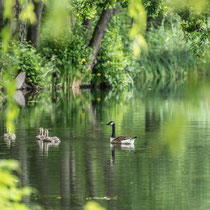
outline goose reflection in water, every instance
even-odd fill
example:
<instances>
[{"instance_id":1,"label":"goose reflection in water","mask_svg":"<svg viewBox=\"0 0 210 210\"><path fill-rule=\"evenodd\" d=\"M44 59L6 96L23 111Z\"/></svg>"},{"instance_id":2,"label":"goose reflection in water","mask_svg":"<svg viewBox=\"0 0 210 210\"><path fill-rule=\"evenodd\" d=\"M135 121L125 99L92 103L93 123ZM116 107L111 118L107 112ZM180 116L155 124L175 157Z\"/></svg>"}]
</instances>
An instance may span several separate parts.
<instances>
[{"instance_id":1,"label":"goose reflection in water","mask_svg":"<svg viewBox=\"0 0 210 210\"><path fill-rule=\"evenodd\" d=\"M110 165L113 166L115 162L115 150L122 150L126 152L127 151L133 151L133 152L135 151L135 147L134 144L127 145L125 144L114 144L110 143L111 155Z\"/></svg>"}]
</instances>

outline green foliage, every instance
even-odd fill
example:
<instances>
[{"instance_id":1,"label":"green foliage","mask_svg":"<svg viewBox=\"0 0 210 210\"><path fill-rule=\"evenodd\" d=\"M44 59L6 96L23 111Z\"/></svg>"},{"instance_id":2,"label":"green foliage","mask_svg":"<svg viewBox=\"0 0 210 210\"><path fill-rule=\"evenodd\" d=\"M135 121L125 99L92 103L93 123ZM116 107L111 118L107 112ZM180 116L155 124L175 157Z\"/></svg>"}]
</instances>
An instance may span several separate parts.
<instances>
[{"instance_id":1,"label":"green foliage","mask_svg":"<svg viewBox=\"0 0 210 210\"><path fill-rule=\"evenodd\" d=\"M149 52L147 56L145 54L140 58L143 72L149 75L157 76L160 75L162 76L169 75L173 77L178 77L185 74L196 67L197 65L208 66L209 54L209 42L208 38L209 34L208 27L209 1L203 0L196 2L174 0L169 2L164 0L152 0L150 1L142 1L147 13L148 29L147 42L149 45ZM164 49L164 46L168 46L171 48ZM176 33L178 33L177 39L176 37ZM154 44L152 41L156 40ZM165 42L167 39L170 41ZM162 50L158 49L162 47Z\"/></svg>"},{"instance_id":2,"label":"green foliage","mask_svg":"<svg viewBox=\"0 0 210 210\"><path fill-rule=\"evenodd\" d=\"M94 82L97 85L103 85L112 87L117 89L121 89L127 87L132 84L133 84L133 80L128 70L129 61L128 58L123 51L123 46L124 48L118 28L119 22L115 16L112 21L113 21L112 24L114 24L116 28L111 28L111 26L105 35L100 51L97 57L97 63L94 69L94 75L95 73Z\"/></svg>"},{"instance_id":3,"label":"green foliage","mask_svg":"<svg viewBox=\"0 0 210 210\"><path fill-rule=\"evenodd\" d=\"M197 58L198 62L204 63L209 61L207 59L209 55L210 49L208 34L208 33L193 32L191 33L187 33L185 34L185 38L188 42L189 43L192 50L194 54Z\"/></svg>"},{"instance_id":4,"label":"green foliage","mask_svg":"<svg viewBox=\"0 0 210 210\"><path fill-rule=\"evenodd\" d=\"M97 11L97 5L98 1L86 0L87 1L81 0L73 0L73 6L76 10L78 18L81 19L82 22L84 18L92 19L90 18L92 18L96 15Z\"/></svg>"},{"instance_id":5,"label":"green foliage","mask_svg":"<svg viewBox=\"0 0 210 210\"><path fill-rule=\"evenodd\" d=\"M189 6L182 9L178 10L178 13L181 18L181 27L185 34L185 38L188 42L189 43L192 50L197 59L198 64L204 66L204 64L207 68L205 69L208 70L208 67L210 55L209 34L209 26L208 28L209 20L209 14L210 10L208 6L207 9L202 12L198 11L195 11L190 7Z\"/></svg>"},{"instance_id":6,"label":"green foliage","mask_svg":"<svg viewBox=\"0 0 210 210\"><path fill-rule=\"evenodd\" d=\"M115 6L116 0L106 0L108 1L100 0L94 0L96 1L90 0L74 0L72 1L72 5L76 10L77 15L82 21L85 18L89 19L93 18L97 14L98 10L102 10L101 9L110 7ZM124 2L125 0L121 1Z\"/></svg>"},{"instance_id":7,"label":"green foliage","mask_svg":"<svg viewBox=\"0 0 210 210\"><path fill-rule=\"evenodd\" d=\"M4 25L2 25L0 36L2 44L0 50L1 58L0 65L1 69L1 73L0 77L3 77L3 85L5 89L7 96L6 122L6 129L14 132L15 128L14 121L18 114L18 108L14 101L14 95L16 88L16 84L14 76L17 74L17 70L19 70L19 67L23 67L19 61L23 58L19 56L21 47L19 48L13 45L14 37L14 29L18 21L15 12L18 9L16 4L23 5L20 12L19 17L22 21L28 21L31 23L36 23L36 17L34 11L34 6L31 2L27 5L28 1L18 1L9 0L0 2L3 9L3 15ZM21 56L25 56L28 52L24 52ZM20 68L21 72L24 69Z\"/></svg>"},{"instance_id":8,"label":"green foliage","mask_svg":"<svg viewBox=\"0 0 210 210\"><path fill-rule=\"evenodd\" d=\"M164 1L162 0L143 0L142 3L144 7L147 12L147 17L151 17L156 18L160 16L163 16L161 15L165 12L163 12L163 8L161 4L163 4Z\"/></svg>"},{"instance_id":9,"label":"green foliage","mask_svg":"<svg viewBox=\"0 0 210 210\"><path fill-rule=\"evenodd\" d=\"M166 2L170 8L171 7L177 9L185 8L186 7L192 7L190 8L196 12L198 12L205 11L209 4L209 1L207 0L201 0L197 1L193 0L184 0L186 1L180 0L172 0L168 1L166 0Z\"/></svg>"},{"instance_id":10,"label":"green foliage","mask_svg":"<svg viewBox=\"0 0 210 210\"><path fill-rule=\"evenodd\" d=\"M183 29L183 31L190 32L196 32L194 31L201 32L208 32L208 18L210 10L210 9L205 12L201 13L202 12L196 12L191 9L193 8L187 7L184 8L177 11L182 20L182 24L181 25Z\"/></svg>"},{"instance_id":11,"label":"green foliage","mask_svg":"<svg viewBox=\"0 0 210 210\"><path fill-rule=\"evenodd\" d=\"M41 55L37 52L35 48L28 44L24 44L16 42L13 42L10 48L11 48L10 53L5 54L2 60L1 66L2 66L4 72L8 67L9 66L13 66L14 70L15 68L15 73L11 75L12 77L16 76L16 72L23 71L27 73L27 77L29 81L37 85L46 86L46 84L49 84L50 80L50 73L48 72L52 72L54 67L52 62L47 62L47 60L41 57Z\"/></svg>"},{"instance_id":12,"label":"green foliage","mask_svg":"<svg viewBox=\"0 0 210 210\"><path fill-rule=\"evenodd\" d=\"M172 16L174 15L171 8L167 6L166 1L164 0L143 0L142 2L145 9L147 13L147 27L149 30L152 26L153 27L157 28L161 26L163 21L168 22L170 22L170 19L174 17Z\"/></svg>"},{"instance_id":13,"label":"green foliage","mask_svg":"<svg viewBox=\"0 0 210 210\"><path fill-rule=\"evenodd\" d=\"M163 24L158 30L152 29L147 33L148 51L144 53L140 59L141 69L146 75L151 76L162 77L169 76L173 78L177 78L184 77L188 73L192 72L196 66L196 61L195 57L192 52L190 44L184 39L184 33L177 26L167 29Z\"/></svg>"},{"instance_id":14,"label":"green foliage","mask_svg":"<svg viewBox=\"0 0 210 210\"><path fill-rule=\"evenodd\" d=\"M1 32L3 47L2 52L10 52L2 55L3 59L1 65L3 68L0 73L0 78L3 78L3 73L7 72L10 76L15 77L18 71L26 71L29 80L37 85L44 86L50 83L52 73L57 81L53 81L63 87L71 87L75 80L84 83L89 83L93 75L87 68L90 61L90 49L87 43L87 33L92 33L103 8L114 7L114 16L109 24L109 28L102 40L102 44L94 71L94 84L105 84L109 86L122 88L130 86L135 78L139 78L146 75L169 76L179 77L185 75L188 71L196 66L193 59L197 57L197 63L208 65L206 61L209 57L208 30L208 18L209 10L204 8L208 4L207 0L201 0L195 4L195 2L175 0L169 2L165 0L120 1L113 0L105 1L100 0L94 1L90 0L80 1L65 1L59 2L54 0L52 1L45 1L45 7L44 14L42 18L42 29L40 54L32 47L26 43L20 44L16 42L10 43L12 38L9 25L6 25ZM35 16L31 2L19 1L24 9L22 10L19 18L23 21L35 22ZM4 16L5 20L14 20L14 15L11 11L14 6L14 1L5 1ZM149 44L148 54L145 53L140 59L141 68L139 71L139 63L134 60L133 55L138 59L142 49L146 49ZM87 30L83 27L83 21L87 19L92 19L92 27L91 32ZM147 28L147 43L144 37ZM11 72L7 69L13 69Z\"/></svg>"},{"instance_id":15,"label":"green foliage","mask_svg":"<svg viewBox=\"0 0 210 210\"><path fill-rule=\"evenodd\" d=\"M94 80L93 82L97 85L103 85L117 89L121 89L126 88L133 85L134 79L139 71L135 71L139 68L139 65L133 57L129 33L132 24L132 20L128 14L128 8L118 4L116 8L112 18L102 42L102 45L99 51L97 58L97 63L94 68Z\"/></svg>"},{"instance_id":16,"label":"green foliage","mask_svg":"<svg viewBox=\"0 0 210 210\"><path fill-rule=\"evenodd\" d=\"M0 163L0 178L1 176L0 183L0 208L6 210L12 210L10 209L17 210L23 210L28 209L25 204L22 203L23 197L23 196L27 196L31 194L31 189L27 187L23 188L19 187L19 178L12 173L12 172L20 170L19 169L17 161L11 160L1 160Z\"/></svg>"},{"instance_id":17,"label":"green foliage","mask_svg":"<svg viewBox=\"0 0 210 210\"><path fill-rule=\"evenodd\" d=\"M63 86L67 81L71 85L74 80L80 80L84 82L89 82L91 78L91 74L87 70L87 65L90 59L90 48L86 44L84 38L84 29L80 26L76 26L70 35L66 35L69 37L62 37L54 39L49 39L45 36L42 36L41 43L41 54L49 59L53 59L53 63L55 64L56 76L58 80L57 83Z\"/></svg>"}]
</instances>

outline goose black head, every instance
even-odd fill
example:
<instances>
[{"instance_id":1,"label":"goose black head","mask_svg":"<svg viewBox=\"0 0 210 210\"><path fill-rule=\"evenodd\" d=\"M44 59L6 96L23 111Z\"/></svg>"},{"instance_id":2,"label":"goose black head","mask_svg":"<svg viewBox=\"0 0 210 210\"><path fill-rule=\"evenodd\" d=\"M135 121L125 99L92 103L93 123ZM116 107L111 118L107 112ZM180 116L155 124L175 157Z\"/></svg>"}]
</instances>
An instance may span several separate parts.
<instances>
[{"instance_id":1,"label":"goose black head","mask_svg":"<svg viewBox=\"0 0 210 210\"><path fill-rule=\"evenodd\" d=\"M111 125L111 126L115 124L113 121L111 121L105 125Z\"/></svg>"}]
</instances>

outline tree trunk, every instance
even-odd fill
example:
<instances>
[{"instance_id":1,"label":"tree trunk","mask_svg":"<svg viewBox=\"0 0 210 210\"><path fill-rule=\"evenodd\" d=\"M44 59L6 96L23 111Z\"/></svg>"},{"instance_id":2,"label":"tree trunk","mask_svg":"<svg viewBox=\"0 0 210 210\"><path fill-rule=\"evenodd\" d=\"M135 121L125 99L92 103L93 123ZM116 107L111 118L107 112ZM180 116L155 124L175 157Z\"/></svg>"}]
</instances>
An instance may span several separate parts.
<instances>
[{"instance_id":1,"label":"tree trunk","mask_svg":"<svg viewBox=\"0 0 210 210\"><path fill-rule=\"evenodd\" d=\"M17 38L20 42L24 43L26 39L27 23L28 22L19 20L19 16L21 12L22 9L20 4L19 4L18 0L16 0L15 3L13 10L14 12L14 19L12 20L11 21L10 25L12 37L15 38ZM28 1L26 0L24 4L25 7L28 3Z\"/></svg>"},{"instance_id":2,"label":"tree trunk","mask_svg":"<svg viewBox=\"0 0 210 210\"><path fill-rule=\"evenodd\" d=\"M0 33L3 27L3 10L4 0L0 0Z\"/></svg>"},{"instance_id":3,"label":"tree trunk","mask_svg":"<svg viewBox=\"0 0 210 210\"><path fill-rule=\"evenodd\" d=\"M27 22L25 21L19 21L19 35L18 33L19 37L19 41L23 43L25 43L26 39L27 29Z\"/></svg>"},{"instance_id":4,"label":"tree trunk","mask_svg":"<svg viewBox=\"0 0 210 210\"><path fill-rule=\"evenodd\" d=\"M113 12L113 8L109 9L103 9L102 13L98 21L96 26L91 40L89 44L89 45L93 50L92 55L92 59L90 64L89 65L88 69L92 70L95 64L96 64L96 60L97 56L101 43L103 37L107 28L109 21Z\"/></svg>"},{"instance_id":5,"label":"tree trunk","mask_svg":"<svg viewBox=\"0 0 210 210\"><path fill-rule=\"evenodd\" d=\"M85 18L83 22L83 24L86 28L87 29L87 33L85 39L86 43L88 43L90 38L91 29L92 25L92 19L89 19Z\"/></svg>"},{"instance_id":6,"label":"tree trunk","mask_svg":"<svg viewBox=\"0 0 210 210\"><path fill-rule=\"evenodd\" d=\"M40 29L42 14L43 7L43 3L42 1L38 1L38 2L34 0L33 1L35 9L34 12L35 12L37 21L36 22L34 25L29 25L28 29L27 40L28 41L30 41L33 46L37 49L39 48Z\"/></svg>"},{"instance_id":7,"label":"tree trunk","mask_svg":"<svg viewBox=\"0 0 210 210\"><path fill-rule=\"evenodd\" d=\"M11 20L10 18L9 24L12 38L17 37L18 32L19 34L18 25L18 19L21 9L20 11L20 6L18 2L18 0L16 0L13 7L13 11L12 11L14 15L14 16Z\"/></svg>"}]
</instances>

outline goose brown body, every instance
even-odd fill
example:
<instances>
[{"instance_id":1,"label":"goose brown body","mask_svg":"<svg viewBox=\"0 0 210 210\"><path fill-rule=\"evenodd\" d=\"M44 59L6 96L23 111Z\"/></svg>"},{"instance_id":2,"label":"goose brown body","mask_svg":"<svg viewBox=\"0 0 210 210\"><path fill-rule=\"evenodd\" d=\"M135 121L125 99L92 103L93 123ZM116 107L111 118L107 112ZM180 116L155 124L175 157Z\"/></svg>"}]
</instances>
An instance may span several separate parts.
<instances>
[{"instance_id":1,"label":"goose brown body","mask_svg":"<svg viewBox=\"0 0 210 210\"><path fill-rule=\"evenodd\" d=\"M120 136L112 139L112 143L120 143L124 140L130 139L130 137L126 136Z\"/></svg>"}]
</instances>

